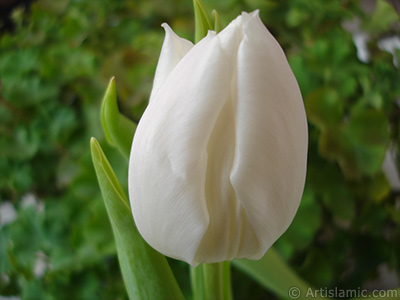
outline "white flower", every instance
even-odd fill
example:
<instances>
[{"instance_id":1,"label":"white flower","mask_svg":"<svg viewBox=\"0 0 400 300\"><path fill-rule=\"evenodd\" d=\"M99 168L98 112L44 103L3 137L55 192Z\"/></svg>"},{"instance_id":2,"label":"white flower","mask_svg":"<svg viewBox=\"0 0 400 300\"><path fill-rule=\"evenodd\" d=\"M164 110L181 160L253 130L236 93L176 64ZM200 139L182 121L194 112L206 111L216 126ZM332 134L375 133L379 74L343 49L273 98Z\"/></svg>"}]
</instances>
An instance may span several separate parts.
<instances>
[{"instance_id":1,"label":"white flower","mask_svg":"<svg viewBox=\"0 0 400 300\"><path fill-rule=\"evenodd\" d=\"M159 61L149 104L139 124L133 140L129 166L129 193L134 219L140 233L151 246L165 255L185 261L194 266L200 263L211 263L245 257L258 260L288 227L298 209L305 181L308 137L306 116L300 90L281 47L262 23L257 11L250 14L244 13L218 34L212 31L196 45L179 37L165 24L166 35Z\"/></svg>"}]
</instances>

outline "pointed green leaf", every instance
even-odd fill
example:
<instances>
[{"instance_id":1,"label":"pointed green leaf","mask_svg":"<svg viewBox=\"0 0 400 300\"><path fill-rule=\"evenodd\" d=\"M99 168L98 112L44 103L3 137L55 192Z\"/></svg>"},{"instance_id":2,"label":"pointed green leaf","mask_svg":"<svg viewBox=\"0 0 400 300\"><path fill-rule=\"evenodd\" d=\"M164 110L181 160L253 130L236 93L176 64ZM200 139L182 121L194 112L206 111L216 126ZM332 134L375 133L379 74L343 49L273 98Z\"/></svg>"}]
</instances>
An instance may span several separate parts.
<instances>
[{"instance_id":1,"label":"pointed green leaf","mask_svg":"<svg viewBox=\"0 0 400 300\"><path fill-rule=\"evenodd\" d=\"M262 259L258 260L239 259L232 261L233 265L251 277L264 287L277 295L283 299L291 300L294 299L309 299L306 296L308 291L315 291L312 287L305 282L293 271L276 251L272 246L267 252ZM327 300L330 298L323 298L318 295L314 295L313 299L323 299Z\"/></svg>"},{"instance_id":2,"label":"pointed green leaf","mask_svg":"<svg viewBox=\"0 0 400 300\"><path fill-rule=\"evenodd\" d=\"M212 12L212 16L214 24L214 31L218 32L217 33L221 31L222 29L222 25L220 17L216 10L213 10Z\"/></svg>"},{"instance_id":3,"label":"pointed green leaf","mask_svg":"<svg viewBox=\"0 0 400 300\"><path fill-rule=\"evenodd\" d=\"M104 132L109 143L114 146L127 158L129 157L134 133L137 125L132 121L127 118L119 112L116 93L116 88L114 76L110 81L109 85L104 96L101 109L101 119Z\"/></svg>"},{"instance_id":4,"label":"pointed green leaf","mask_svg":"<svg viewBox=\"0 0 400 300\"><path fill-rule=\"evenodd\" d=\"M195 43L199 42L200 40L206 36L209 30L212 30L212 27L211 22L208 16L202 0L193 0L194 9L195 17Z\"/></svg>"},{"instance_id":5,"label":"pointed green leaf","mask_svg":"<svg viewBox=\"0 0 400 300\"><path fill-rule=\"evenodd\" d=\"M144 240L139 233L135 225L127 199L109 163L96 139L91 138L91 150L93 162L114 234L120 266L127 291L130 299L135 300L155 299L160 300L175 299L179 300L184 298L174 277L165 257L150 247Z\"/></svg>"}]
</instances>

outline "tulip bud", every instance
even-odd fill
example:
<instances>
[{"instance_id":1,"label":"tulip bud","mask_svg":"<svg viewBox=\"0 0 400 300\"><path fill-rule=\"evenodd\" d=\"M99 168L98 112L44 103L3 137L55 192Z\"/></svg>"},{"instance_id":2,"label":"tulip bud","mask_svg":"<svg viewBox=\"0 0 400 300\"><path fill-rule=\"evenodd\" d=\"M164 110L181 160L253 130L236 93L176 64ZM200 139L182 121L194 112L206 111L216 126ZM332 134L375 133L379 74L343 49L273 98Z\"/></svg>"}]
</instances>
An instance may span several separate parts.
<instances>
[{"instance_id":1,"label":"tulip bud","mask_svg":"<svg viewBox=\"0 0 400 300\"><path fill-rule=\"evenodd\" d=\"M194 266L200 263L212 263L241 258L259 259L289 226L299 206L305 180L308 137L306 116L300 90L281 47L262 23L257 11L250 14L244 13L218 34L212 31L196 45L179 37L165 24L166 35L159 61L149 104L140 121L134 137L129 164L129 193L134 218L139 231L147 242L154 248L165 255L185 261Z\"/></svg>"}]
</instances>

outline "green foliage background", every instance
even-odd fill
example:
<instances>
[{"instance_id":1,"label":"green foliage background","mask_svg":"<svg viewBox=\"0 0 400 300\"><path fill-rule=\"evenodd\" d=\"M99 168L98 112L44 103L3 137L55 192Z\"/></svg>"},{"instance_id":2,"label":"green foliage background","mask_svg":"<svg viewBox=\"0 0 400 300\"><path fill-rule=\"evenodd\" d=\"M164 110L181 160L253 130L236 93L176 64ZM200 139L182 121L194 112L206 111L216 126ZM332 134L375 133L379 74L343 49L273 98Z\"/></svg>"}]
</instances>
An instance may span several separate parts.
<instances>
[{"instance_id":1,"label":"green foliage background","mask_svg":"<svg viewBox=\"0 0 400 300\"><path fill-rule=\"evenodd\" d=\"M121 181L125 182L127 167L123 158L105 142L99 119L100 103L109 79L116 75L120 110L131 119L138 121L146 106L164 33L160 25L166 21L181 36L193 40L194 32L192 4L190 0L151 1L73 0L37 0L27 14L20 8L13 12L16 30L0 35L0 202L13 204L18 216L15 222L0 227L0 296L18 296L23 300L72 299L127 299L116 258L112 233L91 162L88 139L93 135L100 140ZM393 55L378 48L378 40L398 33L399 19L392 7L383 0L378 0L375 10L368 14L362 9L360 1L279 0L221 0L204 2L208 8L216 8L226 25L242 11L260 10L261 18L283 47L301 87L309 121L310 143L307 182L301 207L291 227L276 244L278 250L300 275L316 287L357 288L378 277L378 268L384 264L400 277L400 227L399 190L392 189L381 169L385 153L390 149L398 159L400 111L397 101L400 97L399 70L393 63ZM235 299L274 299L274 295L266 291L237 271L233 270ZM361 29L369 34L368 46L371 55L369 63L360 62L350 33L344 29L343 24L357 18ZM187 298L190 292L187 266L183 263L169 260ZM34 274L39 260L46 266L44 273ZM34 197L37 205L29 204L27 199ZM399 51L394 55L400 60Z\"/></svg>"}]
</instances>

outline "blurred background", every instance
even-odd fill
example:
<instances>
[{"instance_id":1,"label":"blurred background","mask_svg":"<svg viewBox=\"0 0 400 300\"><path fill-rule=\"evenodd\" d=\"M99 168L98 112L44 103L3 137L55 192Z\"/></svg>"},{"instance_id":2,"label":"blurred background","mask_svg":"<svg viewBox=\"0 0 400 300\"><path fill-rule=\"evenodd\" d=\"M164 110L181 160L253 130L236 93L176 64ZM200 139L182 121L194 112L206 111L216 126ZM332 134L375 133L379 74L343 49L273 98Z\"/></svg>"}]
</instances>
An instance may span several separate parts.
<instances>
[{"instance_id":1,"label":"blurred background","mask_svg":"<svg viewBox=\"0 0 400 300\"><path fill-rule=\"evenodd\" d=\"M0 300L56 300L127 299L116 256L112 233L93 168L89 151L89 140L92 135L99 140L125 188L127 163L119 153L107 145L100 124L100 103L109 79L116 76L120 110L131 119L138 121L146 106L164 34L161 24L167 21L178 34L193 41L194 34L192 0L118 0L38 0L34 1L0 0L0 269ZM259 9L262 20L284 48L302 91L309 122L309 160L306 186L300 209L290 228L275 244L276 248L300 276L317 288L399 288L400 264L400 182L399 178L400 114L400 47L398 1L316 0L204 0L207 9L217 8L225 26L241 12ZM237 270L233 269L233 284L235 299L276 299L275 295L263 289ZM188 299L190 292L187 264L170 260L174 273Z\"/></svg>"}]
</instances>

